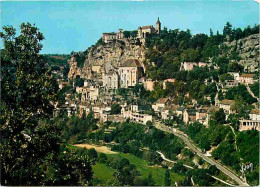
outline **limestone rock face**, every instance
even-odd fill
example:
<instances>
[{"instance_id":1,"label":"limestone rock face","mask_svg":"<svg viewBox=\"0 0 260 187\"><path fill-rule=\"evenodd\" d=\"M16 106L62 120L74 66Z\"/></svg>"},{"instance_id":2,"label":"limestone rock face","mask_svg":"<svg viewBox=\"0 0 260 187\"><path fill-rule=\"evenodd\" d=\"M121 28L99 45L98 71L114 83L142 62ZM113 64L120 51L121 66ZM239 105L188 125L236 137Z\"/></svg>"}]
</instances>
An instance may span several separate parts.
<instances>
[{"instance_id":1,"label":"limestone rock face","mask_svg":"<svg viewBox=\"0 0 260 187\"><path fill-rule=\"evenodd\" d=\"M239 55L241 58L241 59L238 63L240 64L250 71L254 72L255 71L259 68L259 63L260 59L259 52L259 34L255 34L248 36L248 37L237 40L235 40L229 43L225 43L227 46L233 48L231 49L236 49L236 51Z\"/></svg>"},{"instance_id":2,"label":"limestone rock face","mask_svg":"<svg viewBox=\"0 0 260 187\"><path fill-rule=\"evenodd\" d=\"M76 76L78 72L77 64L76 60L74 56L71 56L71 60L70 58L68 61L70 68L68 75L68 78L71 79L75 77L76 77Z\"/></svg>"},{"instance_id":3,"label":"limestone rock face","mask_svg":"<svg viewBox=\"0 0 260 187\"><path fill-rule=\"evenodd\" d=\"M85 65L102 65L107 62L110 62L113 66L117 67L121 64L126 60L130 58L134 58L139 60L141 63L144 59L145 51L145 47L138 42L138 40L134 39L121 39L123 40L112 42L114 43L109 43L102 45L97 46L99 47L93 48L91 49L86 60Z\"/></svg>"},{"instance_id":4,"label":"limestone rock face","mask_svg":"<svg viewBox=\"0 0 260 187\"><path fill-rule=\"evenodd\" d=\"M83 68L79 68L77 67L77 63L75 57L72 56L70 60L68 60L68 62L70 66L70 70L68 76L69 79L74 79L78 75L82 78L86 78L91 79L94 75L93 71L91 71L92 67L95 66L103 66L103 64L108 63L112 64L114 67L118 67L124 62L128 59L138 59L145 70L146 69L143 63L142 63L145 58L145 54L146 48L141 43L138 39L132 39L127 38L119 40L118 40L111 43L108 43L101 45L96 46L91 48L88 54L84 63L84 67Z\"/></svg>"},{"instance_id":5,"label":"limestone rock face","mask_svg":"<svg viewBox=\"0 0 260 187\"><path fill-rule=\"evenodd\" d=\"M77 63L76 58L72 55L70 59L68 61L70 68L68 75L68 79L74 79L77 77L75 76L80 76L82 78L92 79L93 77L93 73L91 71L91 67L87 66L85 66L82 68L77 67Z\"/></svg>"}]
</instances>

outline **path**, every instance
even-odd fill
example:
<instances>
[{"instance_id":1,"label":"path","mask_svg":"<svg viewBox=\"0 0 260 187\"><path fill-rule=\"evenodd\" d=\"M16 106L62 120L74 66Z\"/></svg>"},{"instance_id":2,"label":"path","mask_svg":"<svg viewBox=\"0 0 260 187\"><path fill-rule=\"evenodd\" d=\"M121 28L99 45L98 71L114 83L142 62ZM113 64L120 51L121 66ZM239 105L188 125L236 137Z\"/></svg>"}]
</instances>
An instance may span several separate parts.
<instances>
[{"instance_id":1,"label":"path","mask_svg":"<svg viewBox=\"0 0 260 187\"><path fill-rule=\"evenodd\" d=\"M162 158L164 160L168 162L174 163L178 163L177 162L166 158L164 154L158 151L156 151ZM216 180L220 181L221 182L230 186L236 186L234 185L229 183L223 180L211 175L208 176L210 176ZM194 169L194 168L185 164L182 165L190 169Z\"/></svg>"},{"instance_id":2,"label":"path","mask_svg":"<svg viewBox=\"0 0 260 187\"><path fill-rule=\"evenodd\" d=\"M155 127L159 129L167 132L172 133L176 136L177 136L182 139L187 146L194 152L203 159L212 165L214 165L220 170L235 181L241 186L250 186L245 182L243 181L231 171L227 168L216 161L204 155L197 147L192 144L188 138L183 134L178 133L173 130L175 129L166 126L161 123L155 123Z\"/></svg>"},{"instance_id":3,"label":"path","mask_svg":"<svg viewBox=\"0 0 260 187\"><path fill-rule=\"evenodd\" d=\"M156 151L159 155L160 153L161 158L166 161L169 162L173 163L177 163L177 162L166 158L164 154L158 151ZM185 164L182 165L190 169L195 169L193 167Z\"/></svg>"},{"instance_id":4,"label":"path","mask_svg":"<svg viewBox=\"0 0 260 187\"><path fill-rule=\"evenodd\" d=\"M260 98L256 97L252 91L251 90L248 84L245 84L246 87L248 91L251 95L251 96L259 101L260 101Z\"/></svg>"},{"instance_id":5,"label":"path","mask_svg":"<svg viewBox=\"0 0 260 187\"><path fill-rule=\"evenodd\" d=\"M89 144L74 144L73 146L84 148L90 149L93 148L98 152L101 152L107 154L118 154L117 152L111 151L112 150L108 147L104 146L93 145Z\"/></svg>"},{"instance_id":6,"label":"path","mask_svg":"<svg viewBox=\"0 0 260 187\"><path fill-rule=\"evenodd\" d=\"M236 141L237 137L236 139L236 134L234 129L231 125L227 124L224 124L224 126L226 126L230 127L235 137L235 146L236 152L238 150Z\"/></svg>"}]
</instances>

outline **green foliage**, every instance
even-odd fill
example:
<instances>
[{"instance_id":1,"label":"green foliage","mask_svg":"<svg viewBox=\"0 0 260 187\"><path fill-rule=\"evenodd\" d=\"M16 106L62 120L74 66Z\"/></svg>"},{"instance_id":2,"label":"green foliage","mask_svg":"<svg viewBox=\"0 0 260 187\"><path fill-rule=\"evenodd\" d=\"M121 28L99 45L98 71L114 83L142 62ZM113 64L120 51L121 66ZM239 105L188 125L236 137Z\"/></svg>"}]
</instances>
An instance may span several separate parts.
<instances>
[{"instance_id":1,"label":"green foliage","mask_svg":"<svg viewBox=\"0 0 260 187\"><path fill-rule=\"evenodd\" d=\"M250 130L246 131L238 132L237 137L238 155L243 159L242 162L244 164L248 164L253 163L253 171L249 170L245 172L247 180L251 185L255 185L255 186L259 185L259 138L259 132L256 130Z\"/></svg>"},{"instance_id":2,"label":"green foliage","mask_svg":"<svg viewBox=\"0 0 260 187\"><path fill-rule=\"evenodd\" d=\"M109 142L114 141L120 144L112 146L112 150L116 150L122 152L131 153L139 157L143 157L147 160L154 164L161 162L161 158L159 154L154 151L159 150L165 154L167 158L174 159L182 150L183 146L178 139L171 134L165 134L161 131L154 128L149 129L142 125L133 123L128 123L126 122L121 124L114 130L109 134L100 131L90 134L88 138L96 141L103 140ZM139 149L143 147L148 147L152 150L148 153L143 153Z\"/></svg>"},{"instance_id":3,"label":"green foliage","mask_svg":"<svg viewBox=\"0 0 260 187\"><path fill-rule=\"evenodd\" d=\"M177 164L176 162L172 168L172 172L173 171L176 173L185 174L187 172L187 168L184 166L182 161L178 161Z\"/></svg>"},{"instance_id":4,"label":"green foliage","mask_svg":"<svg viewBox=\"0 0 260 187\"><path fill-rule=\"evenodd\" d=\"M55 168L51 167L49 168L50 172L47 173L45 186L46 185L86 185L90 184L93 175L92 170L90 163L91 162L90 157L87 150L85 149L69 149L65 148L61 153L58 158L58 160ZM56 176L57 177L58 175L58 178L52 178ZM44 168L47 169L47 168L49 167ZM56 169L59 168L59 170Z\"/></svg>"},{"instance_id":5,"label":"green foliage","mask_svg":"<svg viewBox=\"0 0 260 187\"><path fill-rule=\"evenodd\" d=\"M152 173L150 172L147 179L147 186L154 186L155 183L154 182L152 175Z\"/></svg>"},{"instance_id":6,"label":"green foliage","mask_svg":"<svg viewBox=\"0 0 260 187\"><path fill-rule=\"evenodd\" d=\"M82 68L83 68L85 59L86 59L86 57L88 54L88 50L81 52L76 52L72 51L71 54L72 55L75 57L77 63L77 67Z\"/></svg>"},{"instance_id":7,"label":"green foliage","mask_svg":"<svg viewBox=\"0 0 260 187\"><path fill-rule=\"evenodd\" d=\"M248 163L252 162L255 166L255 167L259 165L259 156L258 158L259 152L259 134L257 130L251 130L249 131L243 131L238 133L237 138L237 145L239 149L239 153L240 155L244 160L244 162L248 162Z\"/></svg>"},{"instance_id":8,"label":"green foliage","mask_svg":"<svg viewBox=\"0 0 260 187\"><path fill-rule=\"evenodd\" d=\"M234 80L234 77L231 75L227 73L225 73L221 75L220 78L221 82L225 82L227 80Z\"/></svg>"},{"instance_id":9,"label":"green foliage","mask_svg":"<svg viewBox=\"0 0 260 187\"><path fill-rule=\"evenodd\" d=\"M98 156L98 160L99 162L104 164L105 162L106 164L108 159L106 154L102 153L101 152Z\"/></svg>"},{"instance_id":10,"label":"green foliage","mask_svg":"<svg viewBox=\"0 0 260 187\"><path fill-rule=\"evenodd\" d=\"M251 85L250 86L251 91L253 92L256 97L259 97L259 82L257 82Z\"/></svg>"},{"instance_id":11,"label":"green foliage","mask_svg":"<svg viewBox=\"0 0 260 187\"><path fill-rule=\"evenodd\" d=\"M251 104L255 102L257 102L257 100L251 96L251 95L247 90L245 85L240 84L236 87L234 87L230 89L226 92L225 98L228 99L234 100L237 97L239 97L244 101L249 104Z\"/></svg>"},{"instance_id":12,"label":"green foliage","mask_svg":"<svg viewBox=\"0 0 260 187\"><path fill-rule=\"evenodd\" d=\"M114 104L112 104L111 109L110 115L111 114L120 114L121 112L122 107L118 104L116 103Z\"/></svg>"},{"instance_id":13,"label":"green foliage","mask_svg":"<svg viewBox=\"0 0 260 187\"><path fill-rule=\"evenodd\" d=\"M254 34L258 34L259 32L259 25L254 25L254 27L250 28L252 27L248 26L242 30L243 29L237 28L232 28L232 26L228 21L224 27L223 31L223 35L224 37L229 36L229 41L232 41L236 39L237 40L248 36Z\"/></svg>"},{"instance_id":14,"label":"green foliage","mask_svg":"<svg viewBox=\"0 0 260 187\"><path fill-rule=\"evenodd\" d=\"M62 136L65 140L70 142L71 143L75 143L80 141L84 141L87 137L88 130L89 131L98 129L97 128L97 121L98 120L94 119L93 114L91 111L86 117L84 113L80 119L79 117L74 115L70 118L64 119L62 122L63 129L62 134Z\"/></svg>"},{"instance_id":15,"label":"green foliage","mask_svg":"<svg viewBox=\"0 0 260 187\"><path fill-rule=\"evenodd\" d=\"M236 61L240 60L240 58L237 51L234 49L232 50L224 45L222 45L227 35L229 36L230 41L239 39L259 32L258 26L256 25L252 28L248 27L243 30L232 28L232 24L227 23L224 28L223 35L219 34L218 30L215 34L211 31L210 37L204 34L198 34L191 36L190 30L184 31L180 31L179 29L171 30L164 29L159 36L155 37L148 37L146 40L146 45L148 49L146 56L148 67L146 73L148 77L154 80L163 80L169 78L177 78L179 81L178 77L184 77L180 71L179 73L180 61L190 61L199 62L197 61L207 62L211 59L213 63L218 65L220 69L218 70L211 70L215 73L214 77L220 75L229 71L238 72L243 72L243 67L235 62L229 63L231 59ZM155 62L155 66L151 65L150 61L151 62ZM207 78L209 78L213 75L208 74ZM208 70L203 73L205 75Z\"/></svg>"},{"instance_id":16,"label":"green foliage","mask_svg":"<svg viewBox=\"0 0 260 187\"><path fill-rule=\"evenodd\" d=\"M123 34L125 38L134 37L138 36L137 35L137 30L133 30L135 31L123 31Z\"/></svg>"},{"instance_id":17,"label":"green foliage","mask_svg":"<svg viewBox=\"0 0 260 187\"><path fill-rule=\"evenodd\" d=\"M209 175L208 174L208 169L195 169L191 171L191 174L193 178L194 182L200 186L214 186L215 179L214 179Z\"/></svg>"},{"instance_id":18,"label":"green foliage","mask_svg":"<svg viewBox=\"0 0 260 187\"><path fill-rule=\"evenodd\" d=\"M77 77L75 81L75 86L78 87L83 87L84 85L84 79Z\"/></svg>"},{"instance_id":19,"label":"green foliage","mask_svg":"<svg viewBox=\"0 0 260 187\"><path fill-rule=\"evenodd\" d=\"M197 122L194 123L188 126L187 130L186 130L190 138L194 140L194 142L196 142L201 149L205 150L209 150L212 146L216 146L217 145L224 140L228 132L232 131L231 130L230 128L221 124L217 125L212 123L209 128L207 128L201 124Z\"/></svg>"},{"instance_id":20,"label":"green foliage","mask_svg":"<svg viewBox=\"0 0 260 187\"><path fill-rule=\"evenodd\" d=\"M5 49L1 61L1 72L2 80L1 89L2 93L1 102L1 138L0 142L1 152L1 185L86 185L90 183L92 178L92 173L90 165L90 158L84 153L78 155L78 151L67 150L60 147L60 143L61 125L59 120L52 120L54 106L53 105L58 99L58 85L52 76L45 60L42 55L39 54L42 47L41 42L44 38L43 34L35 26L28 23L22 23L20 27L21 28L20 35L16 37L16 30L12 27L3 27L4 33L0 33L3 40Z\"/></svg>"},{"instance_id":21,"label":"green foliage","mask_svg":"<svg viewBox=\"0 0 260 187\"><path fill-rule=\"evenodd\" d=\"M226 116L224 110L221 108L213 114L213 118L216 123L219 124L224 124L225 122L225 118Z\"/></svg>"},{"instance_id":22,"label":"green foliage","mask_svg":"<svg viewBox=\"0 0 260 187\"><path fill-rule=\"evenodd\" d=\"M238 167L239 159L235 150L234 144L230 144L229 142L225 141L221 143L216 150L213 151L212 156L216 159L221 159L222 162L227 165L234 167Z\"/></svg>"},{"instance_id":23,"label":"green foliage","mask_svg":"<svg viewBox=\"0 0 260 187\"><path fill-rule=\"evenodd\" d=\"M200 54L198 50L192 49L188 49L184 51L181 55L181 60L184 62L198 62L200 59Z\"/></svg>"},{"instance_id":24,"label":"green foliage","mask_svg":"<svg viewBox=\"0 0 260 187\"><path fill-rule=\"evenodd\" d=\"M228 68L228 72L243 72L243 68L244 70L243 66L237 63L229 63ZM234 59L236 57L230 57Z\"/></svg>"},{"instance_id":25,"label":"green foliage","mask_svg":"<svg viewBox=\"0 0 260 187\"><path fill-rule=\"evenodd\" d=\"M170 186L171 185L171 181L170 174L169 170L167 169L165 173L165 180L164 185L166 186Z\"/></svg>"},{"instance_id":26,"label":"green foliage","mask_svg":"<svg viewBox=\"0 0 260 187\"><path fill-rule=\"evenodd\" d=\"M109 164L112 168L116 169L116 170L113 175L113 178L109 181L110 185L114 186L133 185L135 177L138 175L138 172L133 164L130 164L129 160L126 159L119 156L115 157L110 157Z\"/></svg>"}]
</instances>

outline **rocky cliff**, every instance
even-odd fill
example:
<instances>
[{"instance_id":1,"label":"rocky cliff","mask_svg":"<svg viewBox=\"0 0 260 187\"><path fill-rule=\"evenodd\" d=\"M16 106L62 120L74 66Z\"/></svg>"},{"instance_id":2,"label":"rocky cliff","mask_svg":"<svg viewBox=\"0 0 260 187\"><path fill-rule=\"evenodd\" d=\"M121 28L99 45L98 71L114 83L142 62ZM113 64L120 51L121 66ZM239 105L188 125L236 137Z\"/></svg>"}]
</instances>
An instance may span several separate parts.
<instances>
[{"instance_id":1,"label":"rocky cliff","mask_svg":"<svg viewBox=\"0 0 260 187\"><path fill-rule=\"evenodd\" d=\"M260 58L259 53L260 46L259 45L259 34L254 34L244 38L227 43L224 44L231 48L231 50L235 50L238 54L238 56L242 59L237 62L246 68L244 69L246 69L252 72L257 71L259 67Z\"/></svg>"},{"instance_id":2,"label":"rocky cliff","mask_svg":"<svg viewBox=\"0 0 260 187\"><path fill-rule=\"evenodd\" d=\"M120 40L117 40L111 43L108 43L95 46L90 49L88 54L84 63L84 67L83 68L79 68L78 69L76 60L73 56L68 62L70 65L70 70L68 76L69 79L74 78L78 75L82 78L90 78L94 75L91 72L91 67L94 66L102 66L106 63L111 63L114 67L118 67L119 66L125 61L128 59L138 59L141 63L144 69L146 68L142 62L143 62L145 58L145 53L146 49L145 48L138 39L124 39Z\"/></svg>"},{"instance_id":3,"label":"rocky cliff","mask_svg":"<svg viewBox=\"0 0 260 187\"><path fill-rule=\"evenodd\" d=\"M115 67L119 67L122 63L128 59L138 59L141 63L145 71L146 69L144 64L146 48L141 42L145 42L137 39L128 39L115 40L114 42L110 43L96 45L90 49L86 57L83 68L78 68L76 60L73 56L68 62L70 65L70 70L68 76L69 79L74 78L78 75L82 78L86 78L91 79L95 76L100 72L93 73L93 66L102 66L106 63L110 63ZM260 59L259 52L259 34L255 34L244 38L228 42L222 43L230 48L229 52L230 51L236 51L241 59L237 62L240 64L247 70L251 72L257 71L259 68L259 63Z\"/></svg>"}]
</instances>

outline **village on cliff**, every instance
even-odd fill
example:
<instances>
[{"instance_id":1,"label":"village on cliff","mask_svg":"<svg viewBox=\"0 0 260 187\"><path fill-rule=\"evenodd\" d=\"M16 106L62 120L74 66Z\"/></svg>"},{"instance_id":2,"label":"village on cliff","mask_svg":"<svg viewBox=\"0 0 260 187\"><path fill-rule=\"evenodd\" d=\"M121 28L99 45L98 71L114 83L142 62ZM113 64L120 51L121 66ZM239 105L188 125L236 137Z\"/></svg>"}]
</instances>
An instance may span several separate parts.
<instances>
[{"instance_id":1,"label":"village on cliff","mask_svg":"<svg viewBox=\"0 0 260 187\"><path fill-rule=\"evenodd\" d=\"M156 83L160 82L162 89L166 89L168 85L173 84L176 80L172 78L158 81L150 79L146 77L147 63L145 63L145 52L146 50L145 43L147 36L157 37L161 31L161 23L158 17L155 27L151 25L139 27L136 36L125 37L121 28L117 33L102 33L102 44L96 46L90 49L90 51L86 56L83 67L78 67L78 62L73 54L68 61L70 68L68 75L68 80L59 79L59 88L63 89L72 83L76 93L70 92L66 92L65 103L57 103L55 110L56 116L62 111L66 111L69 117L75 114L82 116L84 112L87 115L91 110L95 118L102 122L110 121L115 122L122 122L128 119L143 124L147 124L147 122L162 121L168 120L177 117L187 124L197 121L208 127L213 112L223 108L227 119L230 114L235 114L236 112L233 108L235 101L227 99L219 99L217 93L214 99L214 104L206 105L199 105L194 98L192 102L181 105L177 104L169 97L160 98L153 103L146 103L138 102L140 99L140 95L133 94L133 92L126 93L128 100L117 92L121 89L127 89L136 87L136 85L142 85L147 91L153 91ZM224 93L240 84L245 85L249 93L259 102L259 97L254 95L250 89L250 85L258 81L254 76L254 72L258 70L254 64L250 64L244 68L246 73L232 72L227 73L235 79L216 82L214 79L206 79L203 84L208 85L214 82L217 86L217 90ZM254 129L260 130L260 115L256 102L253 109L249 113L249 119L239 119L239 131ZM218 69L219 67L211 62L185 62L181 62L180 71L191 71L197 67L204 67ZM121 110L117 114L111 113L111 109L115 104L119 106ZM81 85L76 85L74 79L79 79L83 80ZM259 46L259 40L255 40L253 47ZM128 103L129 97L135 102ZM205 99L212 100L208 95ZM154 66L154 61L149 63ZM189 93L185 96L189 97Z\"/></svg>"}]
</instances>

